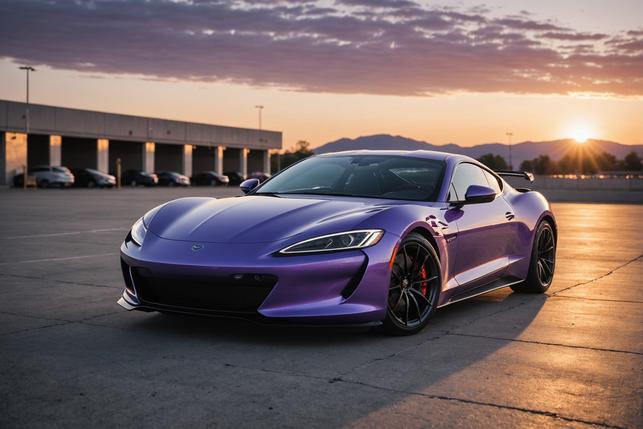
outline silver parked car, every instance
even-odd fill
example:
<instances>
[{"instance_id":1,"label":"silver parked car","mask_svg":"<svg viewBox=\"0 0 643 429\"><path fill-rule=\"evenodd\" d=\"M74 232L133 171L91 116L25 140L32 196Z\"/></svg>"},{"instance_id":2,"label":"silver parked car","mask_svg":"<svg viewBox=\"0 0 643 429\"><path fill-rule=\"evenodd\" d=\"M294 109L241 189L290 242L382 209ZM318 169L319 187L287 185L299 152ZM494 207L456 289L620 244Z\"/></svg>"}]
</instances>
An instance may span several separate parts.
<instances>
[{"instance_id":1,"label":"silver parked car","mask_svg":"<svg viewBox=\"0 0 643 429\"><path fill-rule=\"evenodd\" d=\"M36 166L28 169L28 175L36 177L36 183L38 187L52 187L57 186L63 188L71 187L74 183L75 177L68 168L63 166ZM24 174L19 174L14 177L13 181L15 187L22 187L24 179Z\"/></svg>"}]
</instances>

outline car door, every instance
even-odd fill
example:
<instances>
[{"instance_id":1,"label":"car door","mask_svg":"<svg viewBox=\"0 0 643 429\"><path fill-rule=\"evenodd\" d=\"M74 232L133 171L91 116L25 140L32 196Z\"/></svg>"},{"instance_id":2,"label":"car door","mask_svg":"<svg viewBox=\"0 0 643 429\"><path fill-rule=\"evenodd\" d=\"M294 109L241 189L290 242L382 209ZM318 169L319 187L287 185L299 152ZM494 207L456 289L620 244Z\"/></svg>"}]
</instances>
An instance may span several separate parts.
<instances>
[{"instance_id":1,"label":"car door","mask_svg":"<svg viewBox=\"0 0 643 429\"><path fill-rule=\"evenodd\" d=\"M455 273L457 283L466 289L481 286L503 276L508 264L507 251L512 235L510 220L511 209L509 205L504 199L498 182L491 184L486 176L495 177L476 164L464 162L456 166L451 183L450 202L452 203L447 212L448 217L455 220L458 230L456 238L456 250ZM464 203L466 191L471 185L484 186L495 190L496 196L493 201L483 203L469 204Z\"/></svg>"}]
</instances>

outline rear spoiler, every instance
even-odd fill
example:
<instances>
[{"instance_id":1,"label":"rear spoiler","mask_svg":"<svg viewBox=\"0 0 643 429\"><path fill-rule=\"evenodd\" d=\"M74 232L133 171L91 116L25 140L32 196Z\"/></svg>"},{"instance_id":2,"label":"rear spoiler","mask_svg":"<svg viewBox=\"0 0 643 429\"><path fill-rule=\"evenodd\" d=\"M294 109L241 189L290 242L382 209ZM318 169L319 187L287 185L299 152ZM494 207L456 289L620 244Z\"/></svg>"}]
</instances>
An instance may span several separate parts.
<instances>
[{"instance_id":1,"label":"rear spoiler","mask_svg":"<svg viewBox=\"0 0 643 429\"><path fill-rule=\"evenodd\" d=\"M532 173L521 171L499 170L494 170L495 173L502 177L517 177L522 178L531 182L535 181L534 180L534 177Z\"/></svg>"}]
</instances>

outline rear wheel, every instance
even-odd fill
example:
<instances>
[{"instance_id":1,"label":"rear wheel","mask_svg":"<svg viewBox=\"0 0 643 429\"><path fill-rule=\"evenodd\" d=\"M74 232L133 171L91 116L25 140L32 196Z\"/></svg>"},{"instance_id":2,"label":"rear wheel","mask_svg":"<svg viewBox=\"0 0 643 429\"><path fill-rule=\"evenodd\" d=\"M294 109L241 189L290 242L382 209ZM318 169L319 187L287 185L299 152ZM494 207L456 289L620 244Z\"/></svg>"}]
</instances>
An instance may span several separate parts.
<instances>
[{"instance_id":1,"label":"rear wheel","mask_svg":"<svg viewBox=\"0 0 643 429\"><path fill-rule=\"evenodd\" d=\"M524 282L510 287L516 292L523 293L544 293L550 286L553 280L555 268L556 238L550 222L544 221L538 225L532 249L531 260L528 275Z\"/></svg>"},{"instance_id":2,"label":"rear wheel","mask_svg":"<svg viewBox=\"0 0 643 429\"><path fill-rule=\"evenodd\" d=\"M387 305L387 313L384 323L384 330L393 335L409 335L420 331L425 326L437 307L440 292L441 276L439 260L436 251L428 240L418 233L411 233L401 243L393 260Z\"/></svg>"}]
</instances>

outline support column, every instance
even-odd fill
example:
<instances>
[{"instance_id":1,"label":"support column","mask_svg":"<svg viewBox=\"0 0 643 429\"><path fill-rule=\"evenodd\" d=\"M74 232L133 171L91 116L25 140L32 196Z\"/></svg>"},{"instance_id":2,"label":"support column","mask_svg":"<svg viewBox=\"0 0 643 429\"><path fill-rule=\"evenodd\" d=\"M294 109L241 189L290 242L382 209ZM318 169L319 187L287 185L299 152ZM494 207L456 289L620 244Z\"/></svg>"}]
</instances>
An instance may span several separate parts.
<instances>
[{"instance_id":1,"label":"support column","mask_svg":"<svg viewBox=\"0 0 643 429\"><path fill-rule=\"evenodd\" d=\"M271 174L270 152L270 151L271 150L267 149L266 149L263 154L263 160L262 166L263 164L262 170L264 173Z\"/></svg>"},{"instance_id":2,"label":"support column","mask_svg":"<svg viewBox=\"0 0 643 429\"><path fill-rule=\"evenodd\" d=\"M155 168L155 142L146 142L143 146L142 166L142 170L148 173L154 172Z\"/></svg>"},{"instance_id":3,"label":"support column","mask_svg":"<svg viewBox=\"0 0 643 429\"><path fill-rule=\"evenodd\" d=\"M250 152L250 149L246 148L242 148L240 151L240 171L241 175L246 179L248 175L247 164L248 153Z\"/></svg>"},{"instance_id":4,"label":"support column","mask_svg":"<svg viewBox=\"0 0 643 429\"><path fill-rule=\"evenodd\" d=\"M183 145L183 170L182 172L185 176L190 177L192 176L192 158L193 147L191 144Z\"/></svg>"},{"instance_id":5,"label":"support column","mask_svg":"<svg viewBox=\"0 0 643 429\"><path fill-rule=\"evenodd\" d=\"M49 135L49 164L53 166L59 166L62 164L61 147L62 140L61 136L55 135Z\"/></svg>"},{"instance_id":6,"label":"support column","mask_svg":"<svg viewBox=\"0 0 643 429\"><path fill-rule=\"evenodd\" d=\"M27 135L23 133L17 133L7 132L5 133L0 133L0 184L5 185L12 185L13 178L16 174L24 172L24 168L27 164Z\"/></svg>"},{"instance_id":7,"label":"support column","mask_svg":"<svg viewBox=\"0 0 643 429\"><path fill-rule=\"evenodd\" d=\"M97 139L97 154L96 169L101 172L108 173L109 167L109 139Z\"/></svg>"},{"instance_id":8,"label":"support column","mask_svg":"<svg viewBox=\"0 0 643 429\"><path fill-rule=\"evenodd\" d=\"M223 156L225 148L222 146L217 146L215 149L215 172L220 175L223 174Z\"/></svg>"}]
</instances>

